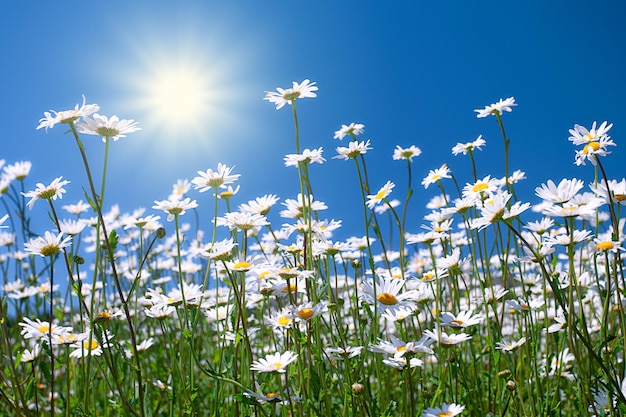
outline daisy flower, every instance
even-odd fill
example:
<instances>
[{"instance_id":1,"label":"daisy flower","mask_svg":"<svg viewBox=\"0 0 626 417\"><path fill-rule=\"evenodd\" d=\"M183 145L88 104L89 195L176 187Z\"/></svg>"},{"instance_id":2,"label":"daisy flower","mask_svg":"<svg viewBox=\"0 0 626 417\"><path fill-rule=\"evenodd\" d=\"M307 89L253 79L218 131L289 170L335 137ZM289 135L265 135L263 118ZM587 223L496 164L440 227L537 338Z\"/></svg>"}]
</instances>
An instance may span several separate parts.
<instances>
[{"instance_id":1,"label":"daisy flower","mask_svg":"<svg viewBox=\"0 0 626 417\"><path fill-rule=\"evenodd\" d=\"M108 138L114 141L127 136L125 135L142 129L136 126L138 123L133 120L121 119L121 120L115 115L110 118L96 113L90 118L84 118L84 123L80 123L77 125L78 131L85 134L101 136L104 143Z\"/></svg>"},{"instance_id":2,"label":"daisy flower","mask_svg":"<svg viewBox=\"0 0 626 417\"><path fill-rule=\"evenodd\" d=\"M162 210L168 214L167 221L170 222L174 220L175 216L179 216L185 214L186 210L199 207L196 201L189 198L185 198L184 200L169 200L155 201L155 205L151 208Z\"/></svg>"},{"instance_id":3,"label":"daisy flower","mask_svg":"<svg viewBox=\"0 0 626 417\"><path fill-rule=\"evenodd\" d=\"M469 310L467 311L463 311L456 315L448 312L443 312L440 319L443 325L444 325L456 328L463 328L478 324L484 320L484 316L479 314L474 316L473 314L474 310Z\"/></svg>"},{"instance_id":4,"label":"daisy flower","mask_svg":"<svg viewBox=\"0 0 626 417\"><path fill-rule=\"evenodd\" d=\"M25 363L31 362L35 360L39 354L41 349L39 344L36 344L33 349L32 351L25 349L21 356L20 361L20 362Z\"/></svg>"},{"instance_id":5,"label":"daisy flower","mask_svg":"<svg viewBox=\"0 0 626 417\"><path fill-rule=\"evenodd\" d=\"M250 368L252 371L265 372L269 372L286 373L286 367L297 360L298 355L290 351L287 351L282 354L278 352L257 360L252 363Z\"/></svg>"},{"instance_id":6,"label":"daisy flower","mask_svg":"<svg viewBox=\"0 0 626 417\"><path fill-rule=\"evenodd\" d=\"M443 403L442 407L432 407L424 410L421 417L452 417L461 414L465 410L464 406L453 403L451 404Z\"/></svg>"},{"instance_id":7,"label":"daisy flower","mask_svg":"<svg viewBox=\"0 0 626 417\"><path fill-rule=\"evenodd\" d=\"M228 167L222 163L218 163L218 168L216 172L208 168L206 172L201 171L197 171L198 176L192 179L191 183L193 184L194 188L199 190L201 193L211 189L225 188L225 185L233 183L239 178L240 174L230 174L235 167Z\"/></svg>"},{"instance_id":8,"label":"daisy flower","mask_svg":"<svg viewBox=\"0 0 626 417\"><path fill-rule=\"evenodd\" d=\"M321 164L326 161L322 156L323 148L321 147L315 150L306 149L300 154L289 154L284 157L285 165L287 167L291 166L298 167L299 163L310 164L315 162Z\"/></svg>"},{"instance_id":9,"label":"daisy flower","mask_svg":"<svg viewBox=\"0 0 626 417\"><path fill-rule=\"evenodd\" d=\"M297 98L315 98L318 88L315 82L310 82L310 79L306 79L300 83L292 82L292 87L287 89L277 88L278 91L266 92L264 99L275 104L277 110L281 109L284 105L289 104L291 105Z\"/></svg>"},{"instance_id":10,"label":"daisy flower","mask_svg":"<svg viewBox=\"0 0 626 417\"><path fill-rule=\"evenodd\" d=\"M575 145L585 145L591 142L597 141L600 138L607 136L608 131L612 128L613 124L609 124L605 121L598 127L596 127L597 123L598 122L594 121L590 130L581 125L575 124L573 129L568 129L571 136L567 139Z\"/></svg>"},{"instance_id":11,"label":"daisy flower","mask_svg":"<svg viewBox=\"0 0 626 417\"><path fill-rule=\"evenodd\" d=\"M70 214L79 215L88 211L91 207L89 204L85 203L81 200L80 200L75 204L71 204L62 206L62 208Z\"/></svg>"},{"instance_id":12,"label":"daisy flower","mask_svg":"<svg viewBox=\"0 0 626 417\"><path fill-rule=\"evenodd\" d=\"M393 160L403 160L401 159L409 160L409 162L412 162L413 157L417 157L422 153L421 149L413 145L408 148L403 148L397 145L394 151L393 156Z\"/></svg>"},{"instance_id":13,"label":"daisy flower","mask_svg":"<svg viewBox=\"0 0 626 417\"><path fill-rule=\"evenodd\" d=\"M58 112L52 110L49 112L44 112L44 118L39 119L39 124L36 129L45 128L46 130L53 127L57 124L70 124L84 117L91 115L99 110L99 106L95 104L91 104L87 105L85 96L83 94L83 103L81 107L76 103L75 109Z\"/></svg>"},{"instance_id":14,"label":"daisy flower","mask_svg":"<svg viewBox=\"0 0 626 417\"><path fill-rule=\"evenodd\" d=\"M445 178L451 178L451 172L447 165L443 164L441 167L434 170L430 170L427 176L423 179L421 183L424 187L426 189L431 185Z\"/></svg>"},{"instance_id":15,"label":"daisy flower","mask_svg":"<svg viewBox=\"0 0 626 417\"><path fill-rule=\"evenodd\" d=\"M470 223L470 229L483 229L489 225L502 220L507 220L517 216L526 210L530 207L530 203L525 203L517 202L507 208L507 204L511 197L511 194L506 191L502 191L495 194L488 199L480 210L481 214L481 217L476 219L472 219Z\"/></svg>"},{"instance_id":16,"label":"daisy flower","mask_svg":"<svg viewBox=\"0 0 626 417\"><path fill-rule=\"evenodd\" d=\"M363 349L363 346L348 346L346 347L339 347L335 348L329 347L324 349L326 356L331 360L341 360L350 359L355 357L359 355Z\"/></svg>"},{"instance_id":17,"label":"daisy flower","mask_svg":"<svg viewBox=\"0 0 626 417\"><path fill-rule=\"evenodd\" d=\"M395 185L392 181L387 181L385 185L374 195L368 195L366 200L368 200L366 204L369 209L373 209L379 203L384 201L390 194Z\"/></svg>"},{"instance_id":18,"label":"daisy flower","mask_svg":"<svg viewBox=\"0 0 626 417\"><path fill-rule=\"evenodd\" d=\"M462 194L463 198L467 198L475 200L480 199L487 195L491 195L497 191L499 184L499 179L491 178L488 174L487 176L480 180L478 180L472 184L467 183L463 189Z\"/></svg>"},{"instance_id":19,"label":"daisy flower","mask_svg":"<svg viewBox=\"0 0 626 417\"><path fill-rule=\"evenodd\" d=\"M348 125L342 124L342 127L334 133L334 139L342 140L346 135L354 136L361 135L364 131L364 124L351 123Z\"/></svg>"},{"instance_id":20,"label":"daisy flower","mask_svg":"<svg viewBox=\"0 0 626 417\"><path fill-rule=\"evenodd\" d=\"M511 107L516 106L514 97L510 97L506 99L501 99L496 103L487 106L483 109L479 109L473 110L477 113L477 118L483 118L493 114L502 115L503 111L511 112L512 111Z\"/></svg>"},{"instance_id":21,"label":"daisy flower","mask_svg":"<svg viewBox=\"0 0 626 417\"><path fill-rule=\"evenodd\" d=\"M255 200L251 200L246 203L239 205L239 211L241 212L254 214L267 215L269 212L272 206L276 204L279 200L278 196L271 194L269 194L261 197L257 197Z\"/></svg>"},{"instance_id":22,"label":"daisy flower","mask_svg":"<svg viewBox=\"0 0 626 417\"><path fill-rule=\"evenodd\" d=\"M588 160L594 165L596 165L596 160L598 156L605 156L611 153L608 149L608 146L616 146L615 142L607 136L605 136L600 138L596 141L590 142L584 146L581 150L577 150L575 154L575 163L577 166L584 165L586 160Z\"/></svg>"},{"instance_id":23,"label":"daisy flower","mask_svg":"<svg viewBox=\"0 0 626 417\"><path fill-rule=\"evenodd\" d=\"M237 245L232 238L228 238L212 244L202 249L198 250L197 254L202 257L214 260L228 260L232 255L233 248Z\"/></svg>"},{"instance_id":24,"label":"daisy flower","mask_svg":"<svg viewBox=\"0 0 626 417\"><path fill-rule=\"evenodd\" d=\"M453 334L454 333L448 334L437 329L434 330L425 330L424 334L433 340L438 342L440 345L449 346L461 343L468 340L472 339L471 335L465 333Z\"/></svg>"},{"instance_id":25,"label":"daisy flower","mask_svg":"<svg viewBox=\"0 0 626 417\"><path fill-rule=\"evenodd\" d=\"M63 251L64 248L70 245L71 237L69 236L63 239L63 234L62 232L56 235L46 230L44 236L33 238L28 242L24 244L26 252L44 257L53 256Z\"/></svg>"},{"instance_id":26,"label":"daisy flower","mask_svg":"<svg viewBox=\"0 0 626 417\"><path fill-rule=\"evenodd\" d=\"M180 179L172 186L172 192L168 198L170 200L179 200L189 191L191 187L191 183L186 179Z\"/></svg>"},{"instance_id":27,"label":"daisy flower","mask_svg":"<svg viewBox=\"0 0 626 417\"><path fill-rule=\"evenodd\" d=\"M27 205L31 210L34 204L38 199L55 200L58 198L62 198L62 196L66 191L63 187L71 182L64 179L62 182L62 176L55 179L47 186L41 183L36 183L36 189L31 191L26 192L21 194L25 197L31 198L27 204Z\"/></svg>"},{"instance_id":28,"label":"daisy flower","mask_svg":"<svg viewBox=\"0 0 626 417\"><path fill-rule=\"evenodd\" d=\"M625 250L621 242L607 239L594 238L595 250L597 252L603 252L607 253L609 252L613 253L617 253Z\"/></svg>"},{"instance_id":29,"label":"daisy flower","mask_svg":"<svg viewBox=\"0 0 626 417\"><path fill-rule=\"evenodd\" d=\"M526 342L526 338L524 337L517 341L502 340L504 341L496 343L496 349L500 350L503 352L511 352L515 350L521 346Z\"/></svg>"},{"instance_id":30,"label":"daisy flower","mask_svg":"<svg viewBox=\"0 0 626 417\"><path fill-rule=\"evenodd\" d=\"M608 180L608 192L605 182L601 182L596 185L590 183L590 187L593 191L597 195L604 198L607 202L611 202L609 199L610 195L612 202L619 204L623 205L626 204L626 179L623 178L621 181L613 180Z\"/></svg>"},{"instance_id":31,"label":"daisy flower","mask_svg":"<svg viewBox=\"0 0 626 417\"><path fill-rule=\"evenodd\" d=\"M348 147L337 147L336 150L338 155L332 158L336 159L341 159L345 160L357 158L360 155L366 154L368 150L374 149L370 147L370 142L368 139L366 142L360 141L362 142L354 141L350 142Z\"/></svg>"},{"instance_id":32,"label":"daisy flower","mask_svg":"<svg viewBox=\"0 0 626 417\"><path fill-rule=\"evenodd\" d=\"M9 165L3 167L3 171L7 178L13 180L13 179L18 180L23 180L30 172L32 165L31 161L22 161Z\"/></svg>"},{"instance_id":33,"label":"daisy flower","mask_svg":"<svg viewBox=\"0 0 626 417\"><path fill-rule=\"evenodd\" d=\"M412 308L415 304L409 297L412 293L400 293L405 284L405 280L396 278L386 277L381 277L377 283L367 281L363 283L363 292L362 296L363 301L372 304L377 304L378 308L378 313L382 314L387 310L394 310L400 308Z\"/></svg>"},{"instance_id":34,"label":"daisy flower","mask_svg":"<svg viewBox=\"0 0 626 417\"><path fill-rule=\"evenodd\" d=\"M222 217L218 217L216 220L218 226L227 226L231 231L237 229L244 231L254 230L256 233L262 227L269 224L265 216L258 214L235 212L228 212Z\"/></svg>"},{"instance_id":35,"label":"daisy flower","mask_svg":"<svg viewBox=\"0 0 626 417\"><path fill-rule=\"evenodd\" d=\"M486 141L482 137L482 135L479 135L478 138L473 141L464 143L458 143L452 148L452 152L454 156L461 154L465 155L471 152L476 149L478 150L482 150L481 147L485 145Z\"/></svg>"},{"instance_id":36,"label":"daisy flower","mask_svg":"<svg viewBox=\"0 0 626 417\"><path fill-rule=\"evenodd\" d=\"M31 339L38 340L43 338L47 339L50 335L55 336L62 335L68 331L65 327L50 323L46 321L42 321L38 319L32 320L26 317L24 317L18 325L23 328L20 332L24 339Z\"/></svg>"}]
</instances>

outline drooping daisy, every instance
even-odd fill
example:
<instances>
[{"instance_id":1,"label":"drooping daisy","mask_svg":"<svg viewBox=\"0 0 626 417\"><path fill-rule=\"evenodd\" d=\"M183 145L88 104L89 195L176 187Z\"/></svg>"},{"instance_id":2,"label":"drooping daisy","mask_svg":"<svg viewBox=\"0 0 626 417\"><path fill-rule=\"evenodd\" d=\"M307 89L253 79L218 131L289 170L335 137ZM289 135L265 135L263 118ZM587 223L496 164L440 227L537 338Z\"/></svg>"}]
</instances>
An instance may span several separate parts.
<instances>
[{"instance_id":1,"label":"drooping daisy","mask_svg":"<svg viewBox=\"0 0 626 417\"><path fill-rule=\"evenodd\" d=\"M64 248L70 245L71 241L71 236L64 238L62 232L56 235L48 231L46 231L44 235L32 239L24 245L26 252L44 257L53 256L63 251Z\"/></svg>"},{"instance_id":2,"label":"drooping daisy","mask_svg":"<svg viewBox=\"0 0 626 417\"><path fill-rule=\"evenodd\" d=\"M114 141L127 136L125 135L142 129L136 126L138 123L133 120L121 119L121 120L115 115L110 118L96 113L90 118L84 118L82 123L77 124L78 131L85 134L92 135L101 136L104 143L108 138Z\"/></svg>"},{"instance_id":3,"label":"drooping daisy","mask_svg":"<svg viewBox=\"0 0 626 417\"><path fill-rule=\"evenodd\" d=\"M394 182L387 181L383 187L374 195L368 195L366 204L369 209L373 209L376 205L384 201L388 197L395 186Z\"/></svg>"},{"instance_id":4,"label":"drooping daisy","mask_svg":"<svg viewBox=\"0 0 626 417\"><path fill-rule=\"evenodd\" d=\"M356 123L351 123L348 125L342 124L342 127L334 133L334 139L342 140L346 135L354 136L361 135L364 131L364 125Z\"/></svg>"},{"instance_id":5,"label":"drooping daisy","mask_svg":"<svg viewBox=\"0 0 626 417\"><path fill-rule=\"evenodd\" d=\"M38 356L42 347L38 344L36 344L32 350L32 351L25 349L20 358L20 362L24 363L28 363L34 361Z\"/></svg>"},{"instance_id":6,"label":"drooping daisy","mask_svg":"<svg viewBox=\"0 0 626 417\"><path fill-rule=\"evenodd\" d=\"M261 358L253 362L250 369L254 371L263 372L270 372L285 373L287 366L297 360L298 355L290 351L287 351L283 353L276 353L268 355L264 358Z\"/></svg>"},{"instance_id":7,"label":"drooping daisy","mask_svg":"<svg viewBox=\"0 0 626 417\"><path fill-rule=\"evenodd\" d=\"M397 145L394 151L393 156L393 160L407 160L412 163L413 157L418 157L422 153L421 149L412 144L409 148L403 148Z\"/></svg>"},{"instance_id":8,"label":"drooping daisy","mask_svg":"<svg viewBox=\"0 0 626 417\"><path fill-rule=\"evenodd\" d=\"M473 110L477 113L477 118L482 118L487 117L490 115L502 115L503 111L512 112L512 107L517 105L515 101L514 97L510 97L506 99L501 99L496 103L487 106L483 109L479 109Z\"/></svg>"},{"instance_id":9,"label":"drooping daisy","mask_svg":"<svg viewBox=\"0 0 626 417\"><path fill-rule=\"evenodd\" d=\"M326 356L331 360L345 360L353 358L359 355L363 349L363 346L347 346L345 347L338 347L336 348L332 347L328 347L324 349Z\"/></svg>"},{"instance_id":10,"label":"drooping daisy","mask_svg":"<svg viewBox=\"0 0 626 417\"><path fill-rule=\"evenodd\" d=\"M49 112L44 112L44 118L40 118L37 129L43 128L47 129L52 127L57 124L67 124L75 122L84 117L91 115L99 110L99 106L95 104L91 104L87 105L85 96L83 94L83 103L81 107L77 103L74 109L58 112L52 110Z\"/></svg>"},{"instance_id":11,"label":"drooping daisy","mask_svg":"<svg viewBox=\"0 0 626 417\"><path fill-rule=\"evenodd\" d=\"M27 205L31 210L36 200L40 199L51 200L56 200L57 198L61 198L66 191L63 187L71 182L64 179L62 182L62 177L55 178L47 187L41 183L37 183L36 188L37 189L21 194L25 197L31 198L27 204Z\"/></svg>"},{"instance_id":12,"label":"drooping daisy","mask_svg":"<svg viewBox=\"0 0 626 417\"><path fill-rule=\"evenodd\" d=\"M311 82L309 79L305 79L302 83L292 82L292 87L287 89L277 88L278 91L266 92L264 99L276 105L277 111L287 104L291 105L297 98L314 98L317 96L315 92L318 88L315 82Z\"/></svg>"},{"instance_id":13,"label":"drooping daisy","mask_svg":"<svg viewBox=\"0 0 626 417\"><path fill-rule=\"evenodd\" d=\"M155 201L155 205L151 208L162 210L168 214L167 221L170 222L174 220L175 216L180 216L185 214L186 210L199 207L196 201L189 198L185 198L184 200L169 200Z\"/></svg>"}]
</instances>

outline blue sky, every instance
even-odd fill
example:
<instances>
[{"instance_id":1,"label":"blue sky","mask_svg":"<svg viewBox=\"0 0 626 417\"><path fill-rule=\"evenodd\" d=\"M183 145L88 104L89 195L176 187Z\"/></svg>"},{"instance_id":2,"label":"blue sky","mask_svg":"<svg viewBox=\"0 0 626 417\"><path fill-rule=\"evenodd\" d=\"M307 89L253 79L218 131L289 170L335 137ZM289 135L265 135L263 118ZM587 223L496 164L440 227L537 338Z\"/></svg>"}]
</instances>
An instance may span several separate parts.
<instances>
[{"instance_id":1,"label":"blue sky","mask_svg":"<svg viewBox=\"0 0 626 417\"><path fill-rule=\"evenodd\" d=\"M503 118L511 142L511 169L523 169L527 175L521 200L539 202L531 190L547 180L575 177L592 181L593 168L573 166L574 149L567 139L575 122L588 127L594 120L614 122L611 135L618 145L605 161L610 178L621 179L626 173L623 167L626 105L626 27L623 23L625 5L617 1L592 4L580 1L530 2L375 2L353 1L304 3L291 1L227 2L112 1L108 2L13 2L5 4L0 19L4 36L0 39L1 75L0 121L3 127L0 157L10 163L26 159L33 163L29 184L46 183L61 175L71 181L63 204L79 200L86 183L75 142L58 127L47 132L34 130L44 111L71 109L85 93L88 102L101 105L100 113L138 120L143 129L111 145L107 200L118 202L124 211L153 206L153 201L166 198L177 178L193 178L198 170L215 169L220 161L240 172L241 193L232 199L235 206L266 192L293 199L298 191L296 169L283 167L283 155L294 152L292 113L287 107L278 111L263 99L264 92L308 78L319 85L318 98L298 101L302 148L323 148L327 163L310 168L316 197L331 206L325 216L344 220L343 236L362 235L362 217L352 215L360 197L353 164L333 158L336 146L348 146L333 139L333 132L349 122L363 123L374 150L367 155L371 184L375 190L389 180L398 184L392 196L404 199L405 165L390 158L396 145L418 145L424 154L413 163L415 191L409 227L416 233L422 223L424 205L436 192L418 185L429 170L448 162L461 184L472 178L467 157L453 157L450 150L456 143L473 140L481 133L488 145L478 156L479 176L502 176L502 141L494 118L477 119L473 110L513 95L519 105ZM205 94L205 113L176 126L150 102L159 76L182 68L191 77L200 77ZM104 145L93 136L84 138L95 172L99 172ZM211 214L210 195L192 191L191 195Z\"/></svg>"}]
</instances>

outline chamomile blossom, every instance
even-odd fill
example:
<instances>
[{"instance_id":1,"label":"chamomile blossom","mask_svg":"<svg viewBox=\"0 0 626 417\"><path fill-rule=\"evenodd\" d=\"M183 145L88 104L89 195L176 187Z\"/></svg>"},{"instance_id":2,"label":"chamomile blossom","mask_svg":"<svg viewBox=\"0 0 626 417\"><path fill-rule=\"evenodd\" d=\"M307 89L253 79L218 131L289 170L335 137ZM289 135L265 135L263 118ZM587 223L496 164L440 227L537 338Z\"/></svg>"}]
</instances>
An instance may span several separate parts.
<instances>
[{"instance_id":1,"label":"chamomile blossom","mask_svg":"<svg viewBox=\"0 0 626 417\"><path fill-rule=\"evenodd\" d=\"M517 105L515 101L514 97L510 97L506 99L501 99L496 103L487 106L483 109L478 109L474 110L477 114L477 118L484 118L490 115L501 115L504 111L508 112L512 112L512 107Z\"/></svg>"},{"instance_id":2,"label":"chamomile blossom","mask_svg":"<svg viewBox=\"0 0 626 417\"><path fill-rule=\"evenodd\" d=\"M226 185L234 183L239 178L240 174L230 174L235 167L228 167L222 163L218 163L218 167L216 171L208 168L205 172L201 171L197 171L198 176L194 177L191 181L192 185L201 192L204 192L211 189L215 190L218 188L225 188Z\"/></svg>"},{"instance_id":3,"label":"chamomile blossom","mask_svg":"<svg viewBox=\"0 0 626 417\"><path fill-rule=\"evenodd\" d=\"M420 156L422 152L421 149L413 145L407 148L403 148L397 145L394 151L393 156L393 160L407 160L412 163L413 158Z\"/></svg>"},{"instance_id":4,"label":"chamomile blossom","mask_svg":"<svg viewBox=\"0 0 626 417\"><path fill-rule=\"evenodd\" d=\"M342 140L346 136L358 136L364 132L364 125L357 123L351 123L348 125L342 124L342 127L334 133L334 139Z\"/></svg>"},{"instance_id":5,"label":"chamomile blossom","mask_svg":"<svg viewBox=\"0 0 626 417\"><path fill-rule=\"evenodd\" d=\"M306 148L302 153L298 154L289 154L284 157L285 166L287 167L292 166L297 167L300 163L307 164L316 163L321 164L326 161L322 156L323 149L321 146L320 148L311 150Z\"/></svg>"},{"instance_id":6,"label":"chamomile blossom","mask_svg":"<svg viewBox=\"0 0 626 417\"><path fill-rule=\"evenodd\" d=\"M84 118L82 123L77 124L78 131L85 134L92 135L101 136L104 143L108 138L114 141L127 136L125 135L142 129L136 126L138 123L131 119L119 119L119 116L114 115L109 118L105 116L96 113L90 118Z\"/></svg>"},{"instance_id":7,"label":"chamomile blossom","mask_svg":"<svg viewBox=\"0 0 626 417\"><path fill-rule=\"evenodd\" d=\"M32 165L31 161L20 161L14 163L10 165L3 166L3 172L8 179L15 180L22 180L27 177L30 172Z\"/></svg>"},{"instance_id":8,"label":"chamomile blossom","mask_svg":"<svg viewBox=\"0 0 626 417\"><path fill-rule=\"evenodd\" d=\"M595 194L603 198L608 202L613 202L617 204L624 205L626 204L626 179L622 177L621 181L613 180L608 180L608 190L607 188L607 184L603 181L596 184L590 184L590 188L592 189Z\"/></svg>"},{"instance_id":9,"label":"chamomile blossom","mask_svg":"<svg viewBox=\"0 0 626 417\"><path fill-rule=\"evenodd\" d=\"M186 198L182 200L169 200L155 201L155 205L151 208L162 210L168 214L167 221L170 222L177 216L180 216L186 213L186 210L199 207L196 200L191 200L190 198Z\"/></svg>"},{"instance_id":10,"label":"chamomile blossom","mask_svg":"<svg viewBox=\"0 0 626 417\"><path fill-rule=\"evenodd\" d=\"M502 191L492 195L489 199L485 201L483 205L480 209L481 217L476 219L472 219L470 223L470 229L483 229L489 225L504 220L508 220L517 216L526 210L530 207L530 203L525 203L517 202L507 208L507 204L511 197L511 194L506 191Z\"/></svg>"},{"instance_id":11,"label":"chamomile blossom","mask_svg":"<svg viewBox=\"0 0 626 417\"><path fill-rule=\"evenodd\" d=\"M395 186L394 182L387 181L385 185L374 195L368 195L366 204L368 208L373 209L377 205L382 202L388 197Z\"/></svg>"},{"instance_id":12,"label":"chamomile blossom","mask_svg":"<svg viewBox=\"0 0 626 417\"><path fill-rule=\"evenodd\" d=\"M421 183L424 187L426 189L432 184L436 183L442 179L447 178L451 178L451 172L447 165L443 164L441 167L433 170L430 170L427 176L423 179Z\"/></svg>"},{"instance_id":13,"label":"chamomile blossom","mask_svg":"<svg viewBox=\"0 0 626 417\"><path fill-rule=\"evenodd\" d=\"M517 349L521 346L526 342L526 338L522 336L522 338L516 341L503 340L502 342L497 342L496 345L496 349L500 350L503 352L511 352Z\"/></svg>"},{"instance_id":14,"label":"chamomile blossom","mask_svg":"<svg viewBox=\"0 0 626 417\"><path fill-rule=\"evenodd\" d=\"M336 150L338 155L332 158L336 159L341 159L345 160L357 158L359 156L365 154L369 150L374 149L370 147L370 141L368 140L364 142L353 141L349 143L348 147L337 147Z\"/></svg>"},{"instance_id":15,"label":"chamomile blossom","mask_svg":"<svg viewBox=\"0 0 626 417\"><path fill-rule=\"evenodd\" d=\"M264 99L276 105L276 110L280 109L287 104L292 105L295 100L299 98L313 98L317 97L316 92L318 89L315 82L312 82L308 79L306 79L300 83L292 82L292 87L285 89L279 87L276 91L266 92Z\"/></svg>"},{"instance_id":16,"label":"chamomile blossom","mask_svg":"<svg viewBox=\"0 0 626 417\"><path fill-rule=\"evenodd\" d=\"M465 155L474 151L475 150L481 150L481 147L485 145L486 141L482 137L480 134L474 141L463 143L458 143L452 148L452 152L454 156L461 154Z\"/></svg>"},{"instance_id":17,"label":"chamomile blossom","mask_svg":"<svg viewBox=\"0 0 626 417\"><path fill-rule=\"evenodd\" d=\"M50 184L46 186L42 183L37 183L35 190L30 191L21 194L25 197L30 198L29 203L28 201L27 205L31 210L35 202L39 199L52 200L56 200L57 198L61 198L66 191L63 187L71 182L63 179L62 181L62 177L58 177L53 180Z\"/></svg>"},{"instance_id":18,"label":"chamomile blossom","mask_svg":"<svg viewBox=\"0 0 626 417\"><path fill-rule=\"evenodd\" d=\"M606 137L609 130L612 128L613 124L609 124L605 120L601 125L597 127L597 122L593 121L591 129L587 129L587 128L581 125L575 124L573 129L568 129L571 136L567 139L575 145L585 145L591 142L597 141L599 138Z\"/></svg>"},{"instance_id":19,"label":"chamomile blossom","mask_svg":"<svg viewBox=\"0 0 626 417\"><path fill-rule=\"evenodd\" d=\"M66 124L73 123L98 111L99 110L99 106L95 104L86 104L86 99L83 94L83 103L80 107L77 103L74 109L59 112L52 110L49 112L44 112L44 117L40 119L37 129L45 128L46 130L53 127L57 124Z\"/></svg>"},{"instance_id":20,"label":"chamomile blossom","mask_svg":"<svg viewBox=\"0 0 626 417\"><path fill-rule=\"evenodd\" d=\"M264 358L260 358L252 363L250 368L252 371L285 373L287 366L297 360L298 355L290 351L287 351L283 353L276 353L268 355Z\"/></svg>"},{"instance_id":21,"label":"chamomile blossom","mask_svg":"<svg viewBox=\"0 0 626 417\"><path fill-rule=\"evenodd\" d=\"M71 242L71 238L70 236L63 238L63 233L53 234L52 232L46 231L43 236L36 237L25 243L24 246L26 252L44 257L48 257L53 256L63 251L65 247L69 246Z\"/></svg>"},{"instance_id":22,"label":"chamomile blossom","mask_svg":"<svg viewBox=\"0 0 626 417\"><path fill-rule=\"evenodd\" d=\"M261 197L258 197L253 200L248 201L248 203L244 203L239 206L239 211L245 213L257 214L262 215L267 215L272 207L280 200L276 195L272 194L268 194Z\"/></svg>"}]
</instances>

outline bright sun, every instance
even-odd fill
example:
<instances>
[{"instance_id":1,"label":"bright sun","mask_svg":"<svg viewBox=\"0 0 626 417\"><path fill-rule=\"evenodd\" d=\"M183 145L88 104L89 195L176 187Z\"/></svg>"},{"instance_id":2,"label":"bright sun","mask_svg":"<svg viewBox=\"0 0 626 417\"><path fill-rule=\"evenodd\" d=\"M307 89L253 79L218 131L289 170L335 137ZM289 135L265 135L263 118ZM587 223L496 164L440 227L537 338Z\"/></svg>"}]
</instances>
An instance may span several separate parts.
<instances>
[{"instance_id":1,"label":"bright sun","mask_svg":"<svg viewBox=\"0 0 626 417\"><path fill-rule=\"evenodd\" d=\"M173 128L182 128L196 123L199 119L208 114L212 106L211 88L208 76L197 69L188 67L178 67L174 66L170 68L162 68L152 75L152 79L147 85L145 104L151 114L151 116Z\"/></svg>"}]
</instances>

